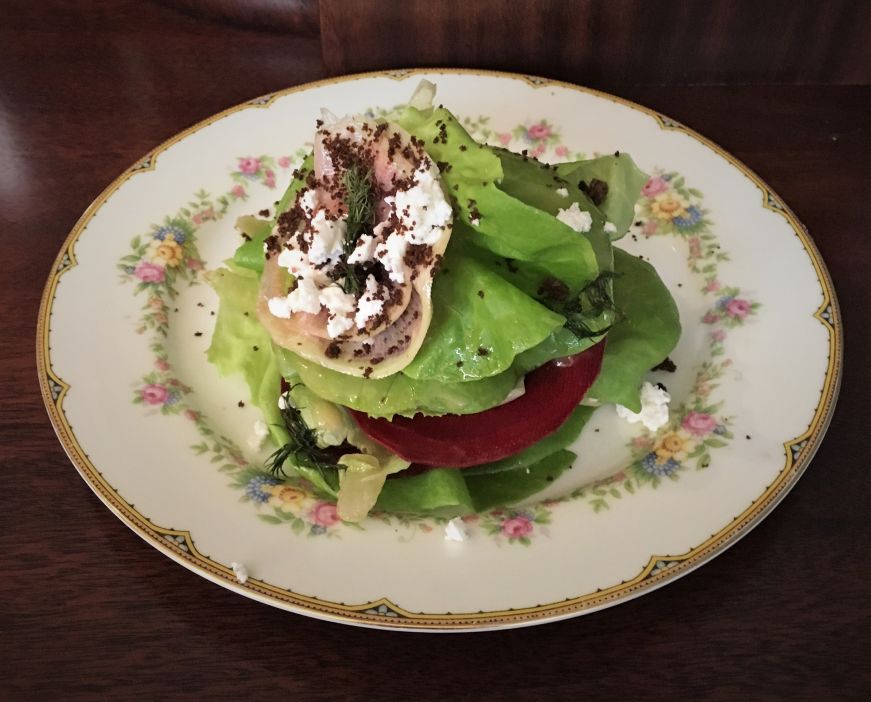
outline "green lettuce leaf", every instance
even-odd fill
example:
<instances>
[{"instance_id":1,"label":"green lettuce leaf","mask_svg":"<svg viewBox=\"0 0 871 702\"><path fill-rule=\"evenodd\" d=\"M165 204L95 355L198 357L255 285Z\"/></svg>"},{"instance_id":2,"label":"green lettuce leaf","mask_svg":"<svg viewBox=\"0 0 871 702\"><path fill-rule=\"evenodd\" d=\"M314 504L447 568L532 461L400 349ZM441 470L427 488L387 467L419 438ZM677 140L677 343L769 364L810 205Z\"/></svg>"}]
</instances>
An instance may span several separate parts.
<instances>
[{"instance_id":1,"label":"green lettuce leaf","mask_svg":"<svg viewBox=\"0 0 871 702\"><path fill-rule=\"evenodd\" d=\"M614 296L620 318L608 335L601 373L585 396L601 404L614 403L621 404L636 412L640 411L640 387L646 374L668 356L677 343L681 328L677 307L670 293L650 264L619 249L615 249L615 271L618 275L614 282Z\"/></svg>"},{"instance_id":2,"label":"green lettuce leaf","mask_svg":"<svg viewBox=\"0 0 871 702\"><path fill-rule=\"evenodd\" d=\"M317 365L283 349L277 349L279 366L285 374L297 374L305 385L322 398L366 413L374 417L391 418L395 415L412 416L419 412L431 415L456 414L471 414L488 409L500 403L517 383L520 374L512 369L481 380L459 383L446 383L436 380L416 380L400 372L382 379L367 379L346 375Z\"/></svg>"},{"instance_id":3,"label":"green lettuce leaf","mask_svg":"<svg viewBox=\"0 0 871 702\"><path fill-rule=\"evenodd\" d=\"M442 108L422 111L407 107L396 121L414 136L424 140L428 154L442 166L442 177L447 193L453 200L456 218L468 225L465 235L476 244L500 256L533 263L547 275L561 280L573 291L578 291L588 282L596 278L599 272L595 253L589 241L547 212L511 196L496 185L505 175L500 159L491 148L476 143L450 112Z\"/></svg>"},{"instance_id":4,"label":"green lettuce leaf","mask_svg":"<svg viewBox=\"0 0 871 702\"><path fill-rule=\"evenodd\" d=\"M634 218L634 209L642 187L649 177L638 168L630 156L624 153L620 153L589 160L560 164L556 166L556 174L577 186L581 180L588 184L595 178L608 183L608 193L599 206L600 212L617 228L612 235L612 239L619 239L626 233Z\"/></svg>"},{"instance_id":5,"label":"green lettuce leaf","mask_svg":"<svg viewBox=\"0 0 871 702\"><path fill-rule=\"evenodd\" d=\"M466 477L466 484L476 512L502 506L511 505L539 492L547 487L566 470L571 467L576 456L572 451L560 450L520 469L489 474Z\"/></svg>"},{"instance_id":6,"label":"green lettuce leaf","mask_svg":"<svg viewBox=\"0 0 871 702\"><path fill-rule=\"evenodd\" d=\"M474 512L475 508L461 471L454 469L433 469L415 476L392 479L386 481L374 509L391 513L442 516L451 517Z\"/></svg>"},{"instance_id":7,"label":"green lettuce leaf","mask_svg":"<svg viewBox=\"0 0 871 702\"><path fill-rule=\"evenodd\" d=\"M516 355L539 344L565 323L565 318L545 307L476 259L463 255L463 246L452 244L446 253L442 267L433 285L433 318L424 342L414 359L402 372L412 378L450 383L474 381L501 373L509 369Z\"/></svg>"},{"instance_id":8,"label":"green lettuce leaf","mask_svg":"<svg viewBox=\"0 0 871 702\"><path fill-rule=\"evenodd\" d=\"M219 296L220 304L214 332L207 356L222 375L241 373L250 390L250 402L260 409L276 447L284 445L289 439L278 405L282 374L269 335L259 322L253 311L259 284L257 273L229 262L227 267L210 273L209 281ZM321 493L331 497L336 495L335 487L319 471L299 466L291 466L300 476L306 478Z\"/></svg>"}]
</instances>

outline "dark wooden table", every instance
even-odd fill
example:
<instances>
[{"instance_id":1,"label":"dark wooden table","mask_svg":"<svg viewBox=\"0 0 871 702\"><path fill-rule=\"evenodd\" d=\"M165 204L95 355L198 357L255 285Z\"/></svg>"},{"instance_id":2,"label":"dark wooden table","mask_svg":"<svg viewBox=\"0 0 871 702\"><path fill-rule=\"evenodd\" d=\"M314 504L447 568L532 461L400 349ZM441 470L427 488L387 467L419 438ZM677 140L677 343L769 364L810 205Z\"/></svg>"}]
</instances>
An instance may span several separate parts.
<instances>
[{"instance_id":1,"label":"dark wooden table","mask_svg":"<svg viewBox=\"0 0 871 702\"><path fill-rule=\"evenodd\" d=\"M326 75L317 31L294 36L196 20L166 6L134 1L87 3L15 1L2 3L0 27L0 241L2 245L0 375L0 451L5 485L0 516L0 699L206 699L280 696L290 699L634 699L868 699L871 692L871 478L867 448L871 380L868 306L871 302L871 86L646 86L595 84L664 112L707 135L755 169L794 209L810 229L834 277L847 330L846 373L834 422L812 466L783 504L739 544L697 572L655 593L606 611L547 626L475 635L413 635L357 629L296 616L241 598L174 565L123 526L91 493L66 458L45 415L35 378L34 335L39 298L51 261L77 217L116 174L156 144L194 122L243 99Z\"/></svg>"}]
</instances>

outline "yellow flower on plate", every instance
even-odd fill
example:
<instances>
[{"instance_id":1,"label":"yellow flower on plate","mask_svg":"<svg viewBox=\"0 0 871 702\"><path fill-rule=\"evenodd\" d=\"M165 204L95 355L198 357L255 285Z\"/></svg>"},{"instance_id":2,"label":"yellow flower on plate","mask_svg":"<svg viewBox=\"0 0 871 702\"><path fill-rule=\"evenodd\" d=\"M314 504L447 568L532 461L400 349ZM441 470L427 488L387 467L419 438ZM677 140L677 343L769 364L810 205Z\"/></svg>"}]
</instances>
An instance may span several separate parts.
<instances>
[{"instance_id":1,"label":"yellow flower on plate","mask_svg":"<svg viewBox=\"0 0 871 702\"><path fill-rule=\"evenodd\" d=\"M272 496L270 502L277 506L301 507L309 503L312 499L310 495L300 488L279 484L268 487L267 490Z\"/></svg>"},{"instance_id":2,"label":"yellow flower on plate","mask_svg":"<svg viewBox=\"0 0 871 702\"><path fill-rule=\"evenodd\" d=\"M149 246L147 255L150 260L161 263L167 267L173 268L179 266L183 260L184 256L182 247L172 238L167 238L161 241L157 239L153 240Z\"/></svg>"},{"instance_id":3,"label":"yellow flower on plate","mask_svg":"<svg viewBox=\"0 0 871 702\"><path fill-rule=\"evenodd\" d=\"M670 459L672 459L679 463L685 460L689 451L694 448L694 443L689 435L681 431L672 431L659 438L653 450L660 462L664 462Z\"/></svg>"},{"instance_id":4,"label":"yellow flower on plate","mask_svg":"<svg viewBox=\"0 0 871 702\"><path fill-rule=\"evenodd\" d=\"M662 220L670 220L676 217L681 217L687 214L688 202L680 196L672 192L666 192L656 196L651 204L651 213Z\"/></svg>"}]
</instances>

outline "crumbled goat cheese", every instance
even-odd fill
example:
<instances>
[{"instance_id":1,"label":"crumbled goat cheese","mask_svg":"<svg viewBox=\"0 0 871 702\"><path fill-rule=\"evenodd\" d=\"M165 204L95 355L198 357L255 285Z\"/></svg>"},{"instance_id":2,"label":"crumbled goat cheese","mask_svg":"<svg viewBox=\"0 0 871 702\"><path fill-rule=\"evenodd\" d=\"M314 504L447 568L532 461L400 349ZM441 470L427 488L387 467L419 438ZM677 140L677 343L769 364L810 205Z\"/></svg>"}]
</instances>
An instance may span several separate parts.
<instances>
[{"instance_id":1,"label":"crumbled goat cheese","mask_svg":"<svg viewBox=\"0 0 871 702\"><path fill-rule=\"evenodd\" d=\"M259 419L255 421L252 434L249 438L248 443L251 448L255 450L262 448L264 442L269 433L268 425L263 420Z\"/></svg>"},{"instance_id":2,"label":"crumbled goat cheese","mask_svg":"<svg viewBox=\"0 0 871 702\"><path fill-rule=\"evenodd\" d=\"M408 228L408 239L411 244L434 245L439 241L446 226L452 219L452 208L445 198L439 184L427 169L418 169L414 174L417 184L408 190L397 192L393 198L385 198L385 202L393 204L401 222Z\"/></svg>"},{"instance_id":3,"label":"crumbled goat cheese","mask_svg":"<svg viewBox=\"0 0 871 702\"><path fill-rule=\"evenodd\" d=\"M358 239L355 249L348 255L347 262L350 264L356 264L371 261L374 257L376 245L376 240L375 235L363 234ZM383 225L379 224L376 230L380 227L383 229ZM374 234L381 232L372 232Z\"/></svg>"},{"instance_id":4,"label":"crumbled goat cheese","mask_svg":"<svg viewBox=\"0 0 871 702\"><path fill-rule=\"evenodd\" d=\"M670 402L670 395L663 389L646 381L641 388L641 412L635 413L620 404L616 406L617 415L631 424L641 422L649 431L655 431L668 423L669 415L668 403Z\"/></svg>"},{"instance_id":5,"label":"crumbled goat cheese","mask_svg":"<svg viewBox=\"0 0 871 702\"><path fill-rule=\"evenodd\" d=\"M353 326L353 322L348 315L355 310L356 301L354 296L344 292L340 286L335 283L320 290L319 301L330 313L327 325L327 331L330 338L335 338L347 331Z\"/></svg>"},{"instance_id":6,"label":"crumbled goat cheese","mask_svg":"<svg viewBox=\"0 0 871 702\"><path fill-rule=\"evenodd\" d=\"M404 259L407 248L408 242L401 233L395 232L389 235L386 242L378 244L376 248L376 252L389 276L394 283L401 284L405 282L405 267Z\"/></svg>"},{"instance_id":7,"label":"crumbled goat cheese","mask_svg":"<svg viewBox=\"0 0 871 702\"><path fill-rule=\"evenodd\" d=\"M307 272L303 277L291 267L287 269L296 275L297 284L295 289L286 296L270 298L267 302L268 309L273 316L285 319L289 319L294 312L305 312L316 315L320 310L321 303L319 290L320 274L311 275ZM297 253L285 249L279 257L279 263L282 264L281 257L288 253Z\"/></svg>"},{"instance_id":8,"label":"crumbled goat cheese","mask_svg":"<svg viewBox=\"0 0 871 702\"><path fill-rule=\"evenodd\" d=\"M317 265L337 262L343 251L343 245L347 228L347 218L332 220L326 218L325 210L321 210L314 217L311 222L314 231L308 255L310 261Z\"/></svg>"},{"instance_id":9,"label":"crumbled goat cheese","mask_svg":"<svg viewBox=\"0 0 871 702\"><path fill-rule=\"evenodd\" d=\"M568 197L569 193L567 189L568 188L561 187L563 188L560 188L555 191L557 195L559 195L563 197Z\"/></svg>"},{"instance_id":10,"label":"crumbled goat cheese","mask_svg":"<svg viewBox=\"0 0 871 702\"><path fill-rule=\"evenodd\" d=\"M603 227L604 232L609 233L616 233L617 229L616 225L615 225L611 222L605 222L604 226Z\"/></svg>"},{"instance_id":11,"label":"crumbled goat cheese","mask_svg":"<svg viewBox=\"0 0 871 702\"><path fill-rule=\"evenodd\" d=\"M455 517L449 521L445 527L445 535L444 537L446 541L463 542L469 537L461 518Z\"/></svg>"},{"instance_id":12,"label":"crumbled goat cheese","mask_svg":"<svg viewBox=\"0 0 871 702\"><path fill-rule=\"evenodd\" d=\"M580 210L578 203L574 202L568 209L560 209L556 217L560 221L564 223L579 233L584 233L590 231L592 224L592 217L589 212Z\"/></svg>"},{"instance_id":13,"label":"crumbled goat cheese","mask_svg":"<svg viewBox=\"0 0 871 702\"><path fill-rule=\"evenodd\" d=\"M367 277L365 290L358 302L358 310L355 316L355 322L358 329L364 329L368 321L380 314L383 308L383 300L376 297L379 293L380 286L372 274Z\"/></svg>"},{"instance_id":14,"label":"crumbled goat cheese","mask_svg":"<svg viewBox=\"0 0 871 702\"><path fill-rule=\"evenodd\" d=\"M247 582L249 575L247 568L243 565L232 561L231 565L231 569L232 569L237 581L241 584L245 584Z\"/></svg>"}]
</instances>

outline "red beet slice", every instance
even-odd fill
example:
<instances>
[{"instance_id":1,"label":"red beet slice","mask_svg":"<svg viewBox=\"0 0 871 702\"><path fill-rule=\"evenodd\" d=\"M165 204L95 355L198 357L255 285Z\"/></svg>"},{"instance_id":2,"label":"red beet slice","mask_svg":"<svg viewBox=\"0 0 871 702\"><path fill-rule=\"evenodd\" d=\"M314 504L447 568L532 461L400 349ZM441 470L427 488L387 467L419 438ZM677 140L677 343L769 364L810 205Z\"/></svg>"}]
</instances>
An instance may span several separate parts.
<instances>
[{"instance_id":1,"label":"red beet slice","mask_svg":"<svg viewBox=\"0 0 871 702\"><path fill-rule=\"evenodd\" d=\"M363 412L350 411L357 424L373 439L401 457L414 463L429 466L463 468L499 460L522 450L558 429L580 402L600 371L604 349L604 341L577 355L550 362L526 375L524 395L509 403L472 415L395 417L391 420L370 417Z\"/></svg>"}]
</instances>

